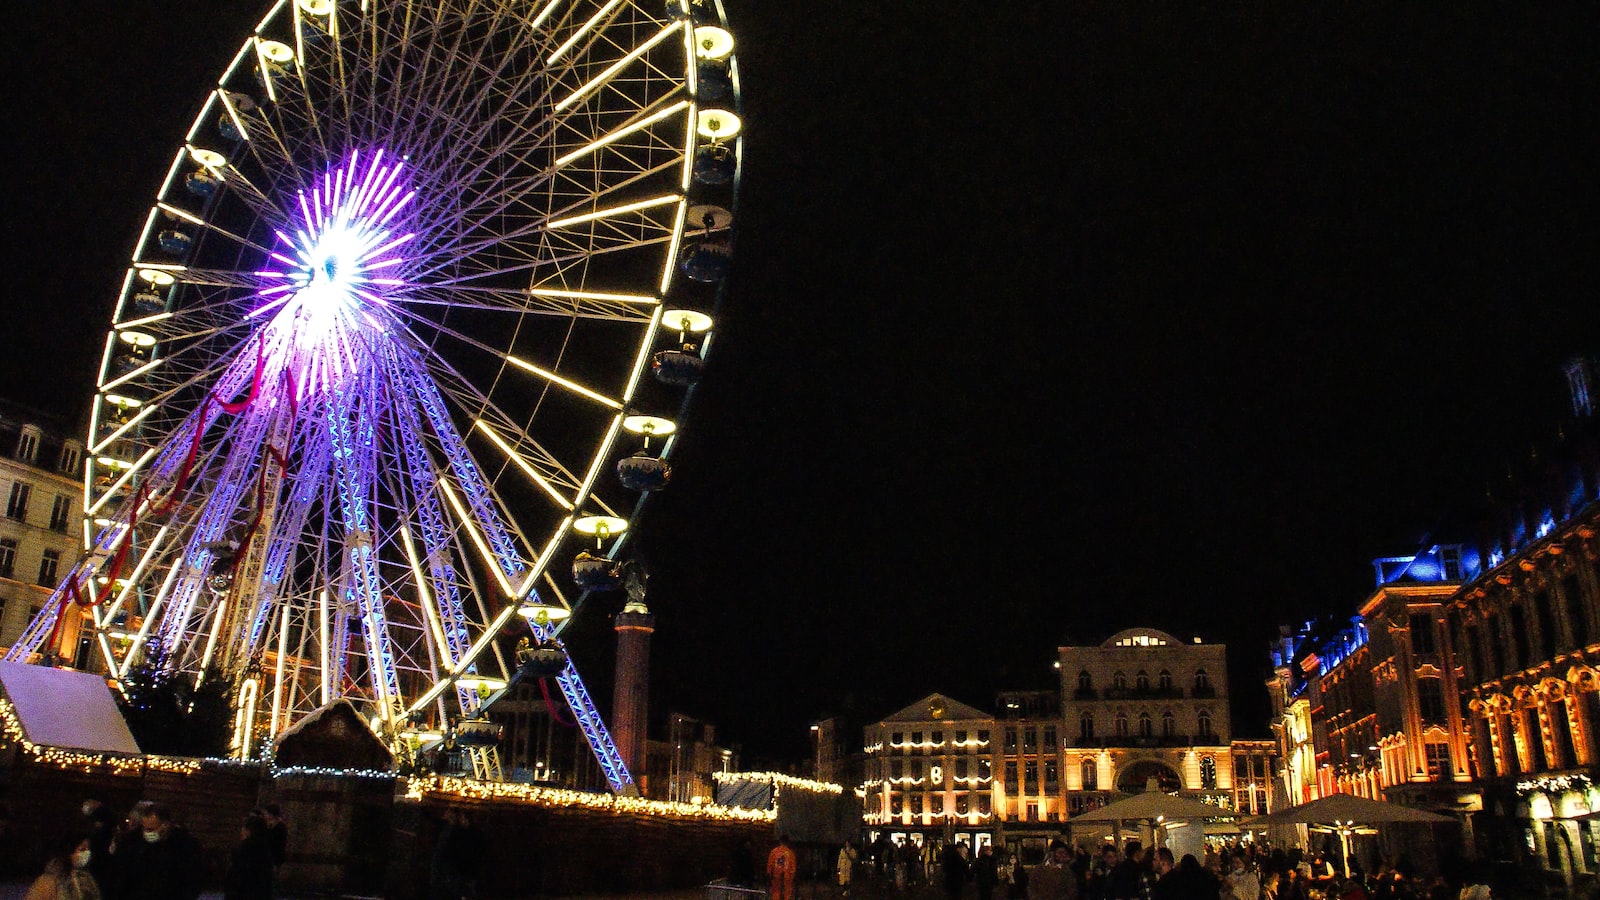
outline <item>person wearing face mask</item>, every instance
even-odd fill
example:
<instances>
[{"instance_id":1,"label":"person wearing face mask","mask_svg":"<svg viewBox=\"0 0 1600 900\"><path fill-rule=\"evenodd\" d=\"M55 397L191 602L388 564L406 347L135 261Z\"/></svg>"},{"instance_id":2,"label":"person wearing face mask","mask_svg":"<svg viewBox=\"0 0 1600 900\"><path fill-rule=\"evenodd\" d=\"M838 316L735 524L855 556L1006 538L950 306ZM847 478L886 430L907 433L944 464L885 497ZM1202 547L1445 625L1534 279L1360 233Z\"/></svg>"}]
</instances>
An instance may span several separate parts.
<instances>
[{"instance_id":1,"label":"person wearing face mask","mask_svg":"<svg viewBox=\"0 0 1600 900\"><path fill-rule=\"evenodd\" d=\"M127 862L123 882L125 900L198 900L202 890L204 870L203 854L199 842L184 828L175 822L170 809L158 802L145 810L140 821L140 837L142 843Z\"/></svg>"},{"instance_id":2,"label":"person wearing face mask","mask_svg":"<svg viewBox=\"0 0 1600 900\"><path fill-rule=\"evenodd\" d=\"M83 820L83 833L88 840L90 854L89 871L101 889L102 895L108 896L113 893L108 887L111 880L112 859L111 848L118 824L114 813L101 800L90 798L82 802L81 809Z\"/></svg>"},{"instance_id":3,"label":"person wearing face mask","mask_svg":"<svg viewBox=\"0 0 1600 900\"><path fill-rule=\"evenodd\" d=\"M99 888L88 868L92 855L89 839L75 836L59 843L39 876L30 887L24 900L102 900Z\"/></svg>"},{"instance_id":4,"label":"person wearing face mask","mask_svg":"<svg viewBox=\"0 0 1600 900\"><path fill-rule=\"evenodd\" d=\"M1261 889L1258 877L1248 868L1244 853L1238 852L1231 857L1231 868L1225 877L1224 890L1226 894L1231 894L1232 900L1259 900Z\"/></svg>"}]
</instances>

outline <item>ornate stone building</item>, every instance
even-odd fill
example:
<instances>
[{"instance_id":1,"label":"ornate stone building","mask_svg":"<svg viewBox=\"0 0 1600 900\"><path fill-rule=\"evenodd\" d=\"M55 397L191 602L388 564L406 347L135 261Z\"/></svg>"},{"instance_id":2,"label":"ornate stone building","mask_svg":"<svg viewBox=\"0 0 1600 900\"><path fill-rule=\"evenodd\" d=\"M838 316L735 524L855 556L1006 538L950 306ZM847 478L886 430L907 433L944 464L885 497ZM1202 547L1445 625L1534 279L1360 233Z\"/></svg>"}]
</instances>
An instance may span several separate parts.
<instances>
[{"instance_id":1,"label":"ornate stone building","mask_svg":"<svg viewBox=\"0 0 1600 900\"><path fill-rule=\"evenodd\" d=\"M1456 813L1464 829L1456 845L1466 854L1542 867L1570 887L1580 875L1600 875L1600 597L1600 432L1591 401L1592 361L1580 357L1567 364L1573 416L1562 424L1560 441L1542 449L1493 491L1480 508L1454 512L1460 543L1436 546L1418 555L1377 560L1378 586L1346 629L1286 630L1274 649L1276 673L1270 681L1286 802L1295 803L1340 791Z\"/></svg>"},{"instance_id":2,"label":"ornate stone building","mask_svg":"<svg viewBox=\"0 0 1600 900\"><path fill-rule=\"evenodd\" d=\"M1449 604L1450 633L1464 663L1463 694L1473 727L1473 757L1495 828L1485 837L1493 850L1507 854L1524 850L1569 881L1581 873L1600 873L1600 834L1593 819L1600 808L1600 685L1600 505L1592 503L1555 525L1555 513L1547 513L1533 540L1463 589Z\"/></svg>"},{"instance_id":3,"label":"ornate stone building","mask_svg":"<svg viewBox=\"0 0 1600 900\"><path fill-rule=\"evenodd\" d=\"M1163 790L1201 796L1224 805L1230 802L1234 776L1225 645L1182 641L1168 633L1146 628L1122 630L1098 646L1058 647L1064 733L1066 812L1073 815L1106 802L1113 792L1138 793L1153 777Z\"/></svg>"},{"instance_id":4,"label":"ornate stone building","mask_svg":"<svg viewBox=\"0 0 1600 900\"><path fill-rule=\"evenodd\" d=\"M1332 634L1309 627L1298 634L1285 634L1274 649L1275 675L1269 683L1275 712L1274 730L1284 764L1281 790L1290 806L1336 793L1400 802L1456 815L1480 809L1468 755L1470 733L1459 702L1460 672L1448 631L1445 608L1466 577L1477 571L1475 558L1459 545L1444 545L1408 557L1391 557L1374 561L1378 583L1347 627Z\"/></svg>"},{"instance_id":5,"label":"ornate stone building","mask_svg":"<svg viewBox=\"0 0 1600 900\"><path fill-rule=\"evenodd\" d=\"M1232 741L1225 646L1181 640L1151 628L1123 630L1100 645L1058 647L1059 690L1000 691L995 715L935 693L866 728L864 792L869 835L922 842L933 839L968 840L975 848L989 841L1041 851L1045 840L1068 831L1071 816L1107 803L1120 794L1143 792L1152 780L1162 789L1259 814L1271 811L1276 746L1269 741ZM839 772L841 753L831 720L823 720L815 734L817 772Z\"/></svg>"}]
</instances>

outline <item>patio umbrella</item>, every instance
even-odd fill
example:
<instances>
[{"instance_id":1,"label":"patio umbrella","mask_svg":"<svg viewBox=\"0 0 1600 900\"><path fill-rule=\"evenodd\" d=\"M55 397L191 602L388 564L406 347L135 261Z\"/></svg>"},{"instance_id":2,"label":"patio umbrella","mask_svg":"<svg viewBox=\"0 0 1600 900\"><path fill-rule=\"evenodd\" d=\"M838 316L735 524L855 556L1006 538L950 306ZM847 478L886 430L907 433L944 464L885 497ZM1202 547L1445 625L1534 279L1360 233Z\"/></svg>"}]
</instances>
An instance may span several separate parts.
<instances>
[{"instance_id":1,"label":"patio umbrella","mask_svg":"<svg viewBox=\"0 0 1600 900\"><path fill-rule=\"evenodd\" d=\"M1147 791L1071 817L1071 822L1101 822L1181 820L1226 817L1235 817L1235 812L1189 798L1167 794L1159 791Z\"/></svg>"},{"instance_id":2,"label":"patio umbrella","mask_svg":"<svg viewBox=\"0 0 1600 900\"><path fill-rule=\"evenodd\" d=\"M1444 823L1454 821L1450 817L1427 811L1383 801L1377 801L1346 794L1335 794L1285 809L1249 819L1245 824L1250 827L1303 824L1318 832L1338 834L1341 838L1342 866L1348 878L1349 838L1355 834L1373 834L1377 825L1397 823Z\"/></svg>"}]
</instances>

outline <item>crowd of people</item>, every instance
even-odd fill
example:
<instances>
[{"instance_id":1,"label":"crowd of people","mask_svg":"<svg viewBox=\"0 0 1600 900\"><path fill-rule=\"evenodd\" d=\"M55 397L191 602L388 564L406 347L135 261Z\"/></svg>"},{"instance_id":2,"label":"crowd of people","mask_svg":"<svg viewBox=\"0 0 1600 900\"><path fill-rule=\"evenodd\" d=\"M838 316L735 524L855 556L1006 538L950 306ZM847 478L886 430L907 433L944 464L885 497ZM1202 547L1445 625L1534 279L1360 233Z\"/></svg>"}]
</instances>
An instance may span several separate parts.
<instances>
[{"instance_id":1,"label":"crowd of people","mask_svg":"<svg viewBox=\"0 0 1600 900\"><path fill-rule=\"evenodd\" d=\"M28 889L25 900L195 900L202 894L208 869L201 845L166 804L141 800L120 817L98 798L83 801L75 826L51 845L39 873ZM275 804L254 809L243 821L223 875L223 895L228 900L266 900L273 896L274 871L285 860L288 827Z\"/></svg>"},{"instance_id":2,"label":"crowd of people","mask_svg":"<svg viewBox=\"0 0 1600 900\"><path fill-rule=\"evenodd\" d=\"M1403 859L1368 873L1353 858L1346 861L1350 870L1321 854L1273 848L1264 842L1212 845L1201 858L1193 854L1175 855L1168 847L1147 848L1135 839L1118 847L1108 843L1093 849L1058 839L1051 842L1043 860L1029 866L1019 854L983 844L974 854L965 842L893 843L884 837L862 847L846 846L839 850L836 874L838 896L885 897L943 897L949 900L1206 900L1490 900L1488 886L1475 878L1422 877ZM793 872L782 844L773 854L785 862L769 867L768 874ZM770 897L792 896L792 887L773 883Z\"/></svg>"}]
</instances>

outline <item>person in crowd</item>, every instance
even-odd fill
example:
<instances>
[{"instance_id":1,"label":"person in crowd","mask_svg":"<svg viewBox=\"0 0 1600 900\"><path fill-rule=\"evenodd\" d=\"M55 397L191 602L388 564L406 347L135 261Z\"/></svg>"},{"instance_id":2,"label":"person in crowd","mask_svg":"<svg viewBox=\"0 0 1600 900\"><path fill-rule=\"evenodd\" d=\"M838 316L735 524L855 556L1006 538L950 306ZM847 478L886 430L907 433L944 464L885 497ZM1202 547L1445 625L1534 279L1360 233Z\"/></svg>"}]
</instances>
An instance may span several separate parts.
<instances>
[{"instance_id":1,"label":"person in crowd","mask_svg":"<svg viewBox=\"0 0 1600 900\"><path fill-rule=\"evenodd\" d=\"M277 803L267 803L258 808L257 813L266 826L266 834L274 868L281 865L286 861L288 836L288 826Z\"/></svg>"},{"instance_id":2,"label":"person in crowd","mask_svg":"<svg viewBox=\"0 0 1600 900\"><path fill-rule=\"evenodd\" d=\"M1118 863L1118 856L1114 845L1108 843L1102 847L1099 857L1089 871L1086 879L1087 893L1087 900L1113 900L1111 892L1111 876Z\"/></svg>"},{"instance_id":3,"label":"person in crowd","mask_svg":"<svg viewBox=\"0 0 1600 900\"><path fill-rule=\"evenodd\" d=\"M1235 852L1232 856L1230 869L1224 878L1223 889L1226 895L1225 900L1229 897L1233 900L1259 900L1261 889L1260 879L1248 866L1245 852Z\"/></svg>"},{"instance_id":4,"label":"person in crowd","mask_svg":"<svg viewBox=\"0 0 1600 900\"><path fill-rule=\"evenodd\" d=\"M1281 874L1277 871L1267 871L1261 876L1260 881L1261 896L1262 900L1278 900L1278 888Z\"/></svg>"},{"instance_id":5,"label":"person in crowd","mask_svg":"<svg viewBox=\"0 0 1600 900\"><path fill-rule=\"evenodd\" d=\"M769 882L769 900L794 900L798 861L796 853L792 847L788 835L780 835L778 843L769 854L766 866L766 872Z\"/></svg>"},{"instance_id":6,"label":"person in crowd","mask_svg":"<svg viewBox=\"0 0 1600 900\"><path fill-rule=\"evenodd\" d=\"M992 844L983 844L973 865L973 878L976 888L977 900L991 900L1000 881L1000 867Z\"/></svg>"},{"instance_id":7,"label":"person in crowd","mask_svg":"<svg viewBox=\"0 0 1600 900\"><path fill-rule=\"evenodd\" d=\"M203 853L200 844L175 818L171 809L164 804L154 803L140 809L140 835L142 842L124 863L120 862L123 896L129 900L196 900L200 896L205 875Z\"/></svg>"},{"instance_id":8,"label":"person in crowd","mask_svg":"<svg viewBox=\"0 0 1600 900\"><path fill-rule=\"evenodd\" d=\"M224 880L223 900L268 900L272 897L275 869L269 823L262 817L253 813L245 817L241 826L239 842L232 852Z\"/></svg>"},{"instance_id":9,"label":"person in crowd","mask_svg":"<svg viewBox=\"0 0 1600 900\"><path fill-rule=\"evenodd\" d=\"M1008 900L1026 900L1028 894L1030 874L1028 869L1023 864L1021 854L1017 852L1010 861L1010 871L1006 896Z\"/></svg>"},{"instance_id":10,"label":"person in crowd","mask_svg":"<svg viewBox=\"0 0 1600 900\"><path fill-rule=\"evenodd\" d=\"M1140 841L1130 840L1125 844L1123 858L1112 871L1110 877L1110 894L1105 900L1150 900L1151 894L1150 879L1145 870L1144 863L1144 850Z\"/></svg>"},{"instance_id":11,"label":"person in crowd","mask_svg":"<svg viewBox=\"0 0 1600 900\"><path fill-rule=\"evenodd\" d=\"M1178 900L1181 880L1177 872L1177 864L1169 847L1160 847L1154 852L1153 871L1155 879L1151 886L1151 900Z\"/></svg>"},{"instance_id":12,"label":"person in crowd","mask_svg":"<svg viewBox=\"0 0 1600 900\"><path fill-rule=\"evenodd\" d=\"M968 877L969 863L962 850L963 846L955 843L946 843L940 853L940 867L944 892L948 900L959 900Z\"/></svg>"},{"instance_id":13,"label":"person in crowd","mask_svg":"<svg viewBox=\"0 0 1600 900\"><path fill-rule=\"evenodd\" d=\"M57 842L41 873L29 887L24 900L102 900L99 888L88 867L92 857L89 838L73 836Z\"/></svg>"},{"instance_id":14,"label":"person in crowd","mask_svg":"<svg viewBox=\"0 0 1600 900\"><path fill-rule=\"evenodd\" d=\"M1028 873L1026 893L1027 900L1077 900L1077 880L1070 867L1071 859L1070 848L1062 841L1058 839L1051 841L1047 859Z\"/></svg>"},{"instance_id":15,"label":"person in crowd","mask_svg":"<svg viewBox=\"0 0 1600 900\"><path fill-rule=\"evenodd\" d=\"M103 897L112 897L115 891L110 888L114 860L111 853L111 845L119 824L115 815L105 803L95 797L84 800L80 808L82 819L81 833L88 839L90 852L89 872L95 879Z\"/></svg>"}]
</instances>

